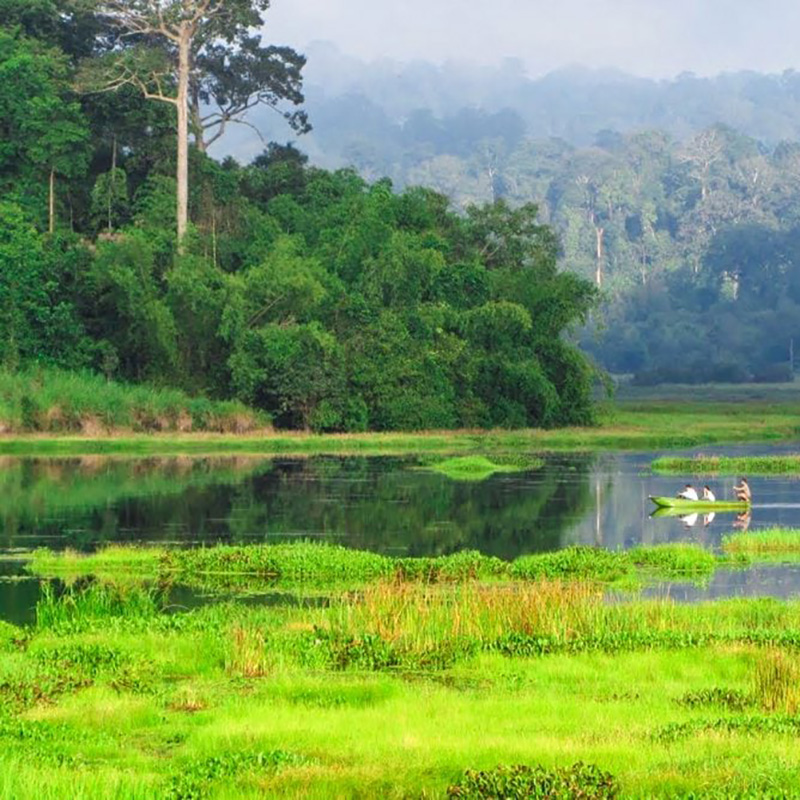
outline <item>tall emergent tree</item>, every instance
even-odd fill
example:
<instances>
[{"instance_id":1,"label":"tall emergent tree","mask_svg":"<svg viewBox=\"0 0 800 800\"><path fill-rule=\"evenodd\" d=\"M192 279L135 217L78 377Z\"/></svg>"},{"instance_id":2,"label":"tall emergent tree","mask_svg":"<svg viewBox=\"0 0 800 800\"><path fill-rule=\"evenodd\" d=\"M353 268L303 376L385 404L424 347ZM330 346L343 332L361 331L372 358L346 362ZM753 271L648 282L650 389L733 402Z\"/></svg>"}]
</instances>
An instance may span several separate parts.
<instances>
[{"instance_id":1,"label":"tall emergent tree","mask_svg":"<svg viewBox=\"0 0 800 800\"><path fill-rule=\"evenodd\" d=\"M188 156L190 115L196 143L202 150L208 143L204 132L216 126L220 135L227 121L238 121L253 106L261 102L275 108L283 98L296 105L303 103L301 70L305 60L289 48L262 47L258 36L251 35L252 29L263 25L262 13L269 8L270 0L99 0L98 9L110 28L119 32L115 45L109 53L84 65L82 84L89 90L108 91L131 85L137 87L146 98L174 105L177 117L177 236L180 244L186 232L188 220ZM301 132L308 130L305 113L284 114L292 127ZM211 106L211 111L204 116L201 103ZM227 66L233 66L232 75L225 75Z\"/></svg>"}]
</instances>

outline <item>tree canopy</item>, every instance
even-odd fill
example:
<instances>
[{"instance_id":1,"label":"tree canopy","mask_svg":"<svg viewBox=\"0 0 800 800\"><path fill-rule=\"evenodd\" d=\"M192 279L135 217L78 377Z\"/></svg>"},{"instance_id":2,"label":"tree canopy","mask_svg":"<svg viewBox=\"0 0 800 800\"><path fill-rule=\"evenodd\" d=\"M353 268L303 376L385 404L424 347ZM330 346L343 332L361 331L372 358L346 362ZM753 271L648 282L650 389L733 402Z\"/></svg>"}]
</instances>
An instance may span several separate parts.
<instances>
[{"instance_id":1,"label":"tree canopy","mask_svg":"<svg viewBox=\"0 0 800 800\"><path fill-rule=\"evenodd\" d=\"M193 26L186 93L187 132L195 96L203 112L216 107L226 122L254 103L299 105L302 58L287 49L265 46L248 31L268 3L106 3L93 15L66 14L67 0L42 0L35 15L18 4L14 26L0 29L0 102L3 130L0 146L3 234L0 244L0 351L6 368L35 364L93 368L107 376L177 386L215 398L237 398L269 412L277 425L335 431L577 424L592 422L592 367L564 335L584 323L598 296L591 283L557 267L558 241L532 203L510 204L500 197L458 212L441 193L414 186L397 192L389 179L366 180L350 169L328 171L314 166L294 145L269 144L249 165L211 159L196 128L195 147L186 148L186 229L178 241L176 118L167 104L149 103L145 94L179 97L174 31ZM85 93L90 71L107 81L118 75L117 92ZM74 24L93 33L92 53L72 48ZM291 111L287 121L299 131L307 126L303 113ZM44 118L60 120L48 129Z\"/></svg>"}]
</instances>

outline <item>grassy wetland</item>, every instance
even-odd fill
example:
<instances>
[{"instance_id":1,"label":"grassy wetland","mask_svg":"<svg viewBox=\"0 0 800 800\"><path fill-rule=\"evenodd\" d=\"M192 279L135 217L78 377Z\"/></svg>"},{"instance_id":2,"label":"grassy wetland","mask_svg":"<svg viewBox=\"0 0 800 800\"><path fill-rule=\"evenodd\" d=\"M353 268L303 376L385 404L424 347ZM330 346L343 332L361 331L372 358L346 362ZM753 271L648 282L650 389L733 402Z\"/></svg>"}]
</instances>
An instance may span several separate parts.
<instances>
[{"instance_id":1,"label":"grassy wetland","mask_svg":"<svg viewBox=\"0 0 800 800\"><path fill-rule=\"evenodd\" d=\"M549 517L538 507L557 502L565 519L588 510L589 467L566 460L564 484L550 474L545 450L623 448L784 439L797 433L792 405L685 410L650 400L607 410L599 427L584 429L330 436L267 433L237 437L204 433L2 439L4 447L80 454L77 474L64 461L7 459L4 493L16 518L35 519L55 502L81 502L110 527L109 504L144 515L143 497L160 497L154 518L177 522L165 509L218 484L221 493L212 506L217 516L241 477L275 493L238 492L239 534L264 529L268 505L281 511L285 534L302 519L288 500L299 486L340 485L352 469L353 493L297 495L300 506L322 500L310 529L351 530L357 525L393 523L435 537L438 549L424 550L422 539L409 538L414 557L391 555L391 540L348 540L349 547L307 541L179 547L166 534L145 547L115 543L94 549L89 533L66 550L64 540L26 554L26 572L42 585L33 620L25 624L0 623L0 797L173 798L282 797L800 797L800 600L730 599L687 605L642 590L669 582L709 583L717 574L759 564L796 563L800 531L782 529L727 535L714 546L680 542L622 547L571 546L554 534L535 552L472 549L456 536L462 509L481 530L505 513L510 532L540 530ZM298 459L298 466L243 457L250 452L416 453L403 472L376 477L358 461ZM94 459L94 447L129 455L153 453L140 487L132 459ZM155 455L220 451L220 458L204 462ZM385 519L361 498L367 487L387 509ZM518 504L507 509L489 501L498 491ZM423 488L431 508L420 513ZM71 530L84 518L65 516Z\"/></svg>"},{"instance_id":2,"label":"grassy wetland","mask_svg":"<svg viewBox=\"0 0 800 800\"><path fill-rule=\"evenodd\" d=\"M587 547L503 561L471 552L436 558L394 558L332 546L303 544L187 549L112 547L87 556L38 551L28 565L31 572L48 579L31 626L0 625L0 797L488 797L516 786L517 796L663 797L800 795L800 667L800 601L724 600L690 606L641 596L631 589L638 582L666 577L700 581L714 569L735 568L735 559L692 545L645 546L617 553ZM209 602L192 610L172 604L170 586L193 582L210 595ZM269 603L233 601L226 592L243 580L272 594Z\"/></svg>"}]
</instances>

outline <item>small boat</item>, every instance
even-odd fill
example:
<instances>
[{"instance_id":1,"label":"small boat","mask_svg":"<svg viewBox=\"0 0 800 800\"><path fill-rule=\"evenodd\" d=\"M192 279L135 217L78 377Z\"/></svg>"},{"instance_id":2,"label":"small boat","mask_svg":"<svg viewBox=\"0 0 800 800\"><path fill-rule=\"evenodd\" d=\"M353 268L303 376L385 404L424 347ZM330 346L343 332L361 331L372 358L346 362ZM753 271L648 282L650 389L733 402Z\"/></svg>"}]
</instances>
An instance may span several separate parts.
<instances>
[{"instance_id":1,"label":"small boat","mask_svg":"<svg viewBox=\"0 0 800 800\"><path fill-rule=\"evenodd\" d=\"M726 511L744 511L750 508L750 504L742 501L731 501L719 500L715 501L697 500L689 500L685 498L650 496L650 500L661 509L673 509L677 512L684 513L711 511L717 512Z\"/></svg>"}]
</instances>

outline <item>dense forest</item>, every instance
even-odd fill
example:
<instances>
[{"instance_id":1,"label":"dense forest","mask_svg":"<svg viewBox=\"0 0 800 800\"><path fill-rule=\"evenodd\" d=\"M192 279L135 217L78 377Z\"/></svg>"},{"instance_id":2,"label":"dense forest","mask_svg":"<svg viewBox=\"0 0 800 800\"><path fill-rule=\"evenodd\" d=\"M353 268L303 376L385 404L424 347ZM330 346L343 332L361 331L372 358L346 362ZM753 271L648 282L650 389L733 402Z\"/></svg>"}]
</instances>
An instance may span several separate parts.
<instances>
[{"instance_id":1,"label":"dense forest","mask_svg":"<svg viewBox=\"0 0 800 800\"><path fill-rule=\"evenodd\" d=\"M580 424L591 422L593 368L563 333L586 320L599 295L592 282L557 267L558 239L530 203L508 203L500 197L453 211L447 197L426 187L395 191L386 178L368 181L352 170L317 168L293 145L270 144L247 165L209 157L207 150L253 107L279 112L286 137L309 130L303 94L304 57L289 48L265 44L253 31L262 24L268 0L167 3L73 0L0 0L0 360L5 370L48 366L93 370L107 377L179 388L214 398L239 399L269 413L277 425L322 430L392 429Z\"/></svg>"},{"instance_id":2,"label":"dense forest","mask_svg":"<svg viewBox=\"0 0 800 800\"><path fill-rule=\"evenodd\" d=\"M307 106L316 123L307 147L318 164L351 164L367 179L389 174L398 187L420 183L450 196L457 207L503 200L513 207L536 202L542 219L559 234L561 267L594 282L604 299L580 341L600 365L614 373L633 373L639 382L772 381L792 378L795 341L800 341L800 78L792 72L774 76L743 73L704 78L686 74L668 82L640 79L608 71L566 70L533 80L525 76L520 63L508 62L498 69L383 62L365 65L321 44L311 48Z\"/></svg>"}]
</instances>

